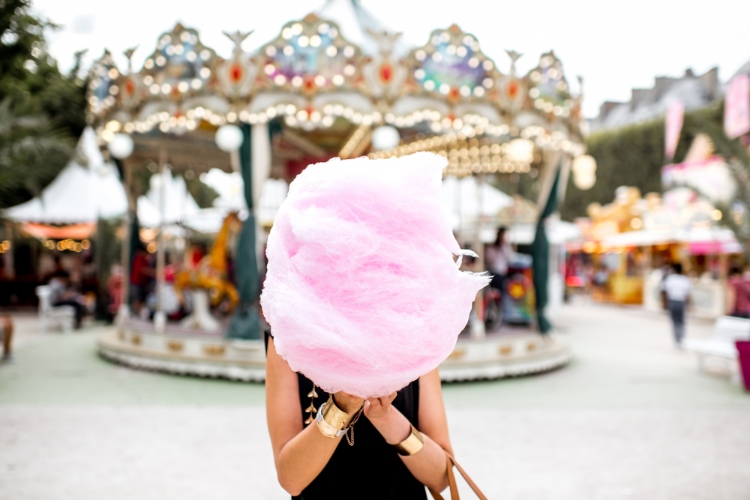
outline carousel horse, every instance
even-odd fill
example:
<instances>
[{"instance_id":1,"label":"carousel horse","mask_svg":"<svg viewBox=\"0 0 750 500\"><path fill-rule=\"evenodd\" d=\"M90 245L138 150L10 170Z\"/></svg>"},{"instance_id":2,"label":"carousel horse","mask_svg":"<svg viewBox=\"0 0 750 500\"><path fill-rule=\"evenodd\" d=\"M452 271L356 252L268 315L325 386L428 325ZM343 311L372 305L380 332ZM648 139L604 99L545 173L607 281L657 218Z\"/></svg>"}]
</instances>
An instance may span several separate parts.
<instances>
[{"instance_id":1,"label":"carousel horse","mask_svg":"<svg viewBox=\"0 0 750 500\"><path fill-rule=\"evenodd\" d=\"M229 243L233 235L237 233L241 227L241 222L236 212L232 212L227 215L209 253L203 258L194 269L179 272L175 277L174 287L178 297L183 303L183 292L187 287L197 291L206 291L212 306L217 306L224 301L228 301L228 312L232 311L239 302L239 296L236 289L229 279L227 257Z\"/></svg>"}]
</instances>

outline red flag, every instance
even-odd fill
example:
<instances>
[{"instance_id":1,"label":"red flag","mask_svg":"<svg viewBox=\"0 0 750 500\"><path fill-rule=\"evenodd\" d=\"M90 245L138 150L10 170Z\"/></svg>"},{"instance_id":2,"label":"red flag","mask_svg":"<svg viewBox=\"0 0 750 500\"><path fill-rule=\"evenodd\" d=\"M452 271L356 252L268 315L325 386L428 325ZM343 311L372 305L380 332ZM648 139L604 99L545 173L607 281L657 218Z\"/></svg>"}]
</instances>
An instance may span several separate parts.
<instances>
[{"instance_id":1,"label":"red flag","mask_svg":"<svg viewBox=\"0 0 750 500\"><path fill-rule=\"evenodd\" d=\"M674 156L683 124L684 116L684 106L682 102L678 100L674 100L669 106L666 117L665 136L665 155L667 160L671 160Z\"/></svg>"},{"instance_id":2,"label":"red flag","mask_svg":"<svg viewBox=\"0 0 750 500\"><path fill-rule=\"evenodd\" d=\"M724 127L728 137L732 139L742 136L750 132L750 75L746 74L735 76L727 86L725 104Z\"/></svg>"}]
</instances>

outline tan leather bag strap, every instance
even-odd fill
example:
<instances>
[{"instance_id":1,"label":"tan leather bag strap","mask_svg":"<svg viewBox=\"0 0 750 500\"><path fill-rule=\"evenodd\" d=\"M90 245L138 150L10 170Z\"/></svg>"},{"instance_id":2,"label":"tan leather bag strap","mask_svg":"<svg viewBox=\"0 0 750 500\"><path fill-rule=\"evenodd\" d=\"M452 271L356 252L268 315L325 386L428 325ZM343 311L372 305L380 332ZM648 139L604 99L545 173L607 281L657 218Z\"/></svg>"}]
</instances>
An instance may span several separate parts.
<instances>
[{"instance_id":1,"label":"tan leather bag strap","mask_svg":"<svg viewBox=\"0 0 750 500\"><path fill-rule=\"evenodd\" d=\"M446 452L448 477L449 481L449 489L451 496L451 500L460 500L456 481L453 469L455 467L480 500L487 500L487 498L481 491L474 481L470 478L463 468L457 463L452 455ZM429 491L435 500L444 500L440 493L430 489Z\"/></svg>"}]
</instances>

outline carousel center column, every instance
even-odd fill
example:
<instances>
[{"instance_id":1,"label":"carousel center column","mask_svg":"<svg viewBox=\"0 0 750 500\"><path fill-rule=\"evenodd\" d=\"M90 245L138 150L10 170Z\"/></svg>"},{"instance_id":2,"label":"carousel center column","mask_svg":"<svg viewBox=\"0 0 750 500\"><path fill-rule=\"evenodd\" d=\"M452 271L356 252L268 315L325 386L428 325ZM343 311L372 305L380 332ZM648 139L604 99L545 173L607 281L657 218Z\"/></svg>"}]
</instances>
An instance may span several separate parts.
<instances>
[{"instance_id":1,"label":"carousel center column","mask_svg":"<svg viewBox=\"0 0 750 500\"><path fill-rule=\"evenodd\" d=\"M134 145L132 137L126 134L117 133L108 144L110 155L120 164L124 179L124 186L128 204L128 209L123 221L124 227L121 252L122 268L123 276L121 282L121 302L118 309L116 321L119 325L127 321L130 315L129 304L129 291L131 248L130 242L133 236L131 233L137 207L135 198L132 192L132 172L125 160L133 153Z\"/></svg>"}]
</instances>

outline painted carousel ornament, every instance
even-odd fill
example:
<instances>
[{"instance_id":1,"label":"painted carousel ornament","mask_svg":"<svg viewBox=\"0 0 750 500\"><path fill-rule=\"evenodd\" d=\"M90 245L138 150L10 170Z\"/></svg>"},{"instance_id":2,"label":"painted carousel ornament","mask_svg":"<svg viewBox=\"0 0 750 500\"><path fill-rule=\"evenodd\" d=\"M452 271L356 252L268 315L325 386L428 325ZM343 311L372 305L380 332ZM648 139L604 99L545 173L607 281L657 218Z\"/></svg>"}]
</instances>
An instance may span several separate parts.
<instances>
[{"instance_id":1,"label":"painted carousel ornament","mask_svg":"<svg viewBox=\"0 0 750 500\"><path fill-rule=\"evenodd\" d=\"M257 73L257 65L255 59L247 55L243 50L241 45L255 30L244 32L238 31L231 33L223 32L234 44L233 54L231 60L220 60L217 65L216 74L220 88L230 99L234 100L248 96L252 89Z\"/></svg>"},{"instance_id":2,"label":"painted carousel ornament","mask_svg":"<svg viewBox=\"0 0 750 500\"><path fill-rule=\"evenodd\" d=\"M407 71L403 61L396 58L394 54L395 45L402 36L402 32L391 32L384 30L379 31L368 29L368 33L376 40L378 48L377 54L368 58L363 70L364 77L373 94L383 99L387 103L392 103L397 96L407 76ZM387 113L387 106L380 112Z\"/></svg>"},{"instance_id":3,"label":"painted carousel ornament","mask_svg":"<svg viewBox=\"0 0 750 500\"><path fill-rule=\"evenodd\" d=\"M533 99L534 107L552 116L559 117L568 117L573 106L575 104L569 92L569 88L563 72L560 60L555 56L554 52L550 51L542 56L538 66L529 73L529 78L533 85L529 92L529 96Z\"/></svg>"},{"instance_id":4,"label":"painted carousel ornament","mask_svg":"<svg viewBox=\"0 0 750 500\"><path fill-rule=\"evenodd\" d=\"M527 96L528 89L526 84L523 79L518 77L516 73L516 62L523 54L513 50L505 50L511 61L510 71L508 75L504 75L500 77L499 82L500 88L499 97L511 113L515 114L520 111Z\"/></svg>"},{"instance_id":5,"label":"painted carousel ornament","mask_svg":"<svg viewBox=\"0 0 750 500\"><path fill-rule=\"evenodd\" d=\"M133 72L132 63L132 58L137 47L133 47L123 52L126 57L128 62L128 74L123 76L120 81L119 98L120 105L126 110L132 110L139 102L143 94L146 90L140 77ZM132 129L128 131L133 132Z\"/></svg>"},{"instance_id":6,"label":"painted carousel ornament","mask_svg":"<svg viewBox=\"0 0 750 500\"><path fill-rule=\"evenodd\" d=\"M116 83L120 75L119 71L115 65L111 53L106 49L101 58L95 62L89 74L90 80L88 90L88 106L89 112L98 115L103 115L108 113L111 109L115 107L116 101L119 91L119 87Z\"/></svg>"},{"instance_id":7,"label":"painted carousel ornament","mask_svg":"<svg viewBox=\"0 0 750 500\"><path fill-rule=\"evenodd\" d=\"M262 83L269 88L277 90L295 91L310 96L317 93L357 87L362 78L359 61L362 53L357 46L344 39L337 26L313 16L309 16L302 22L292 22L285 25L279 37L261 49L262 65Z\"/></svg>"},{"instance_id":8,"label":"painted carousel ornament","mask_svg":"<svg viewBox=\"0 0 750 500\"><path fill-rule=\"evenodd\" d=\"M412 84L418 88L422 94L440 96L455 104L461 100L472 100L481 99L495 91L494 89L498 74L493 61L481 52L477 39L473 36L462 32L456 24L445 30L433 30L428 44L412 52L411 73Z\"/></svg>"}]
</instances>

